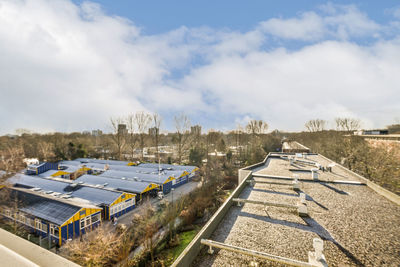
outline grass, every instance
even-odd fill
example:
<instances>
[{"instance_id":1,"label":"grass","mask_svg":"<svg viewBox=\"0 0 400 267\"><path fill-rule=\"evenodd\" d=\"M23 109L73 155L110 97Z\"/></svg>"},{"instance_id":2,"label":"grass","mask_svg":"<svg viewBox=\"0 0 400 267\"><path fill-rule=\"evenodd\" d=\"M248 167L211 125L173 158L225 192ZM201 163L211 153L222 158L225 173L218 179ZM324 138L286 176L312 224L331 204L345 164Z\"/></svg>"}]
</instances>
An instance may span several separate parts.
<instances>
[{"instance_id":1,"label":"grass","mask_svg":"<svg viewBox=\"0 0 400 267\"><path fill-rule=\"evenodd\" d=\"M157 256L165 260L165 265L168 266L172 265L172 264L175 260L182 252L192 240L198 232L199 232L200 228L196 228L196 229L184 232L179 233L179 236L180 242L178 246L171 248L165 248L166 246L166 242L162 243L159 249L161 250L160 254Z\"/></svg>"}]
</instances>

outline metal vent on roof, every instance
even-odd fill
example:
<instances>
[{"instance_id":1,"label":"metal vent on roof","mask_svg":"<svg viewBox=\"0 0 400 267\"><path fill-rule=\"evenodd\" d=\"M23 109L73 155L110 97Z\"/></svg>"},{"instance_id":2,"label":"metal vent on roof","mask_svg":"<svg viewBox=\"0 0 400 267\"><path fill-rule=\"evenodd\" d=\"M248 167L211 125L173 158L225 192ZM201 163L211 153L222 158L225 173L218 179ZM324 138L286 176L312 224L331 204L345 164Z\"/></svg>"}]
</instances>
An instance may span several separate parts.
<instances>
[{"instance_id":1,"label":"metal vent on roof","mask_svg":"<svg viewBox=\"0 0 400 267\"><path fill-rule=\"evenodd\" d=\"M55 193L52 191L47 191L44 193L49 194Z\"/></svg>"},{"instance_id":2,"label":"metal vent on roof","mask_svg":"<svg viewBox=\"0 0 400 267\"><path fill-rule=\"evenodd\" d=\"M124 177L120 178L123 180L126 180L126 178Z\"/></svg>"},{"instance_id":3,"label":"metal vent on roof","mask_svg":"<svg viewBox=\"0 0 400 267\"><path fill-rule=\"evenodd\" d=\"M102 184L105 186L106 186L109 184L107 183Z\"/></svg>"},{"instance_id":4,"label":"metal vent on roof","mask_svg":"<svg viewBox=\"0 0 400 267\"><path fill-rule=\"evenodd\" d=\"M34 187L36 188L33 188L30 190L35 191L40 191L42 189L38 187Z\"/></svg>"},{"instance_id":5,"label":"metal vent on roof","mask_svg":"<svg viewBox=\"0 0 400 267\"><path fill-rule=\"evenodd\" d=\"M74 187L75 187L79 184L76 183L73 183L69 186Z\"/></svg>"},{"instance_id":6,"label":"metal vent on roof","mask_svg":"<svg viewBox=\"0 0 400 267\"><path fill-rule=\"evenodd\" d=\"M84 182L83 181L79 181L78 184L83 184Z\"/></svg>"}]
</instances>

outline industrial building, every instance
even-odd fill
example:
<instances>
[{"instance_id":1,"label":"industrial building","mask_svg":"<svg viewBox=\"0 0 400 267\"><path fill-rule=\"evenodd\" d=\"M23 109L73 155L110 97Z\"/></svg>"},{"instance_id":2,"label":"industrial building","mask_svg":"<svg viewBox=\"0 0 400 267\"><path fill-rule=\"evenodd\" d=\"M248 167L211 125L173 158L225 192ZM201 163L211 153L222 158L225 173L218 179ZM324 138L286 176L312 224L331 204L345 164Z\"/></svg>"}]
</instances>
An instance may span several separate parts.
<instances>
[{"instance_id":1,"label":"industrial building","mask_svg":"<svg viewBox=\"0 0 400 267\"><path fill-rule=\"evenodd\" d=\"M114 217L118 217L133 209L136 203L135 198L135 194L110 190L103 188L99 188L102 186L91 186L84 184L81 182L76 183L67 181L63 181L52 179L43 178L35 176L21 175L21 174L13 177L8 180L14 187L31 189L34 191L42 191L49 195L52 195L61 199L73 199L80 203L85 203L102 208L102 219L109 220Z\"/></svg>"},{"instance_id":2,"label":"industrial building","mask_svg":"<svg viewBox=\"0 0 400 267\"><path fill-rule=\"evenodd\" d=\"M14 206L0 208L2 215L23 225L30 231L36 234L42 238L47 238L50 243L57 243L60 245L67 240L78 237L86 232L91 230L98 226L101 222L101 208L88 204L81 203L59 198L36 189L32 190L21 188L14 188L1 190L10 190L12 202L18 204L17 211Z\"/></svg>"},{"instance_id":3,"label":"industrial building","mask_svg":"<svg viewBox=\"0 0 400 267\"><path fill-rule=\"evenodd\" d=\"M114 189L119 191L136 194L136 200L137 202L143 199L148 195L155 197L157 194L159 187L157 184L149 182L142 181L142 182L135 181L131 179L119 179L107 177L99 175L83 175L78 178L75 182L82 182L86 184L89 184L97 186L101 185L104 188Z\"/></svg>"},{"instance_id":4,"label":"industrial building","mask_svg":"<svg viewBox=\"0 0 400 267\"><path fill-rule=\"evenodd\" d=\"M195 174L198 168L190 166L182 168L159 165L151 165L140 166L136 163L124 161L88 159L80 159L69 161L63 161L56 163L43 162L29 165L24 174L17 174L7 180L11 186L13 197L22 203L16 209L11 207L1 207L1 214L9 219L15 220L42 238L48 239L50 243L62 244L66 241L80 236L100 224L102 220L109 220L121 216L135 208L136 203L148 196L153 197L157 196L160 190L166 194L170 192L173 187L177 187L188 182ZM6 188L2 190L10 190Z\"/></svg>"},{"instance_id":5,"label":"industrial building","mask_svg":"<svg viewBox=\"0 0 400 267\"><path fill-rule=\"evenodd\" d=\"M292 141L284 147L292 153L270 153L263 162L239 170L238 186L171 266L288 266L400 266L399 250L400 246L400 196L390 192L357 174L319 154L298 152L308 149Z\"/></svg>"},{"instance_id":6,"label":"industrial building","mask_svg":"<svg viewBox=\"0 0 400 267\"><path fill-rule=\"evenodd\" d=\"M154 183L160 186L160 188L164 194L166 194L170 192L172 187L173 187L173 182L175 181L175 177L163 174L152 174L123 171L113 170L108 170L99 175L99 176L119 179L129 179L133 181L145 182Z\"/></svg>"}]
</instances>

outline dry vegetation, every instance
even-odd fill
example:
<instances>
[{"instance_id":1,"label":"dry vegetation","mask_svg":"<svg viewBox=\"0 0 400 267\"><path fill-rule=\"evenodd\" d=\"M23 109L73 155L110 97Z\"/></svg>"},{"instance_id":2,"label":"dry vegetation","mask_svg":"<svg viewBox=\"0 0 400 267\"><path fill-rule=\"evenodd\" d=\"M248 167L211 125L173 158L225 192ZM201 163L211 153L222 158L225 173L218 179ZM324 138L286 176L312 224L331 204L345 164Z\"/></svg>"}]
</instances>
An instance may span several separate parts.
<instances>
[{"instance_id":1,"label":"dry vegetation","mask_svg":"<svg viewBox=\"0 0 400 267\"><path fill-rule=\"evenodd\" d=\"M313 151L321 154L339 163L361 175L373 181L391 191L400 195L400 164L399 159L400 151L399 146L386 144L374 145L370 145L369 141L357 136L347 136L344 132L330 131L323 131L319 132L307 133L305 132L292 135L292 138L307 146Z\"/></svg>"}]
</instances>

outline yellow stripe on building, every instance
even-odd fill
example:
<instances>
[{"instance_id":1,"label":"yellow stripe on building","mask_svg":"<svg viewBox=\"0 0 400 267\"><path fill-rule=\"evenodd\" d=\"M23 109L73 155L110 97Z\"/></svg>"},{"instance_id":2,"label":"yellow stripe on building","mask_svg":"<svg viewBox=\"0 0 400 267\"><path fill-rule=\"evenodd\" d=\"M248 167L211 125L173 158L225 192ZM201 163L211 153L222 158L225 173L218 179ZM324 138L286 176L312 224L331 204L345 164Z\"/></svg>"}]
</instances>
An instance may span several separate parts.
<instances>
[{"instance_id":1,"label":"yellow stripe on building","mask_svg":"<svg viewBox=\"0 0 400 267\"><path fill-rule=\"evenodd\" d=\"M156 188L160 188L159 187L157 184L151 183L150 183L148 187L145 189L144 189L142 193L144 193L152 190Z\"/></svg>"},{"instance_id":2,"label":"yellow stripe on building","mask_svg":"<svg viewBox=\"0 0 400 267\"><path fill-rule=\"evenodd\" d=\"M50 176L52 177L57 177L63 175L68 175L71 173L64 171L59 171L55 172L55 173Z\"/></svg>"}]
</instances>

